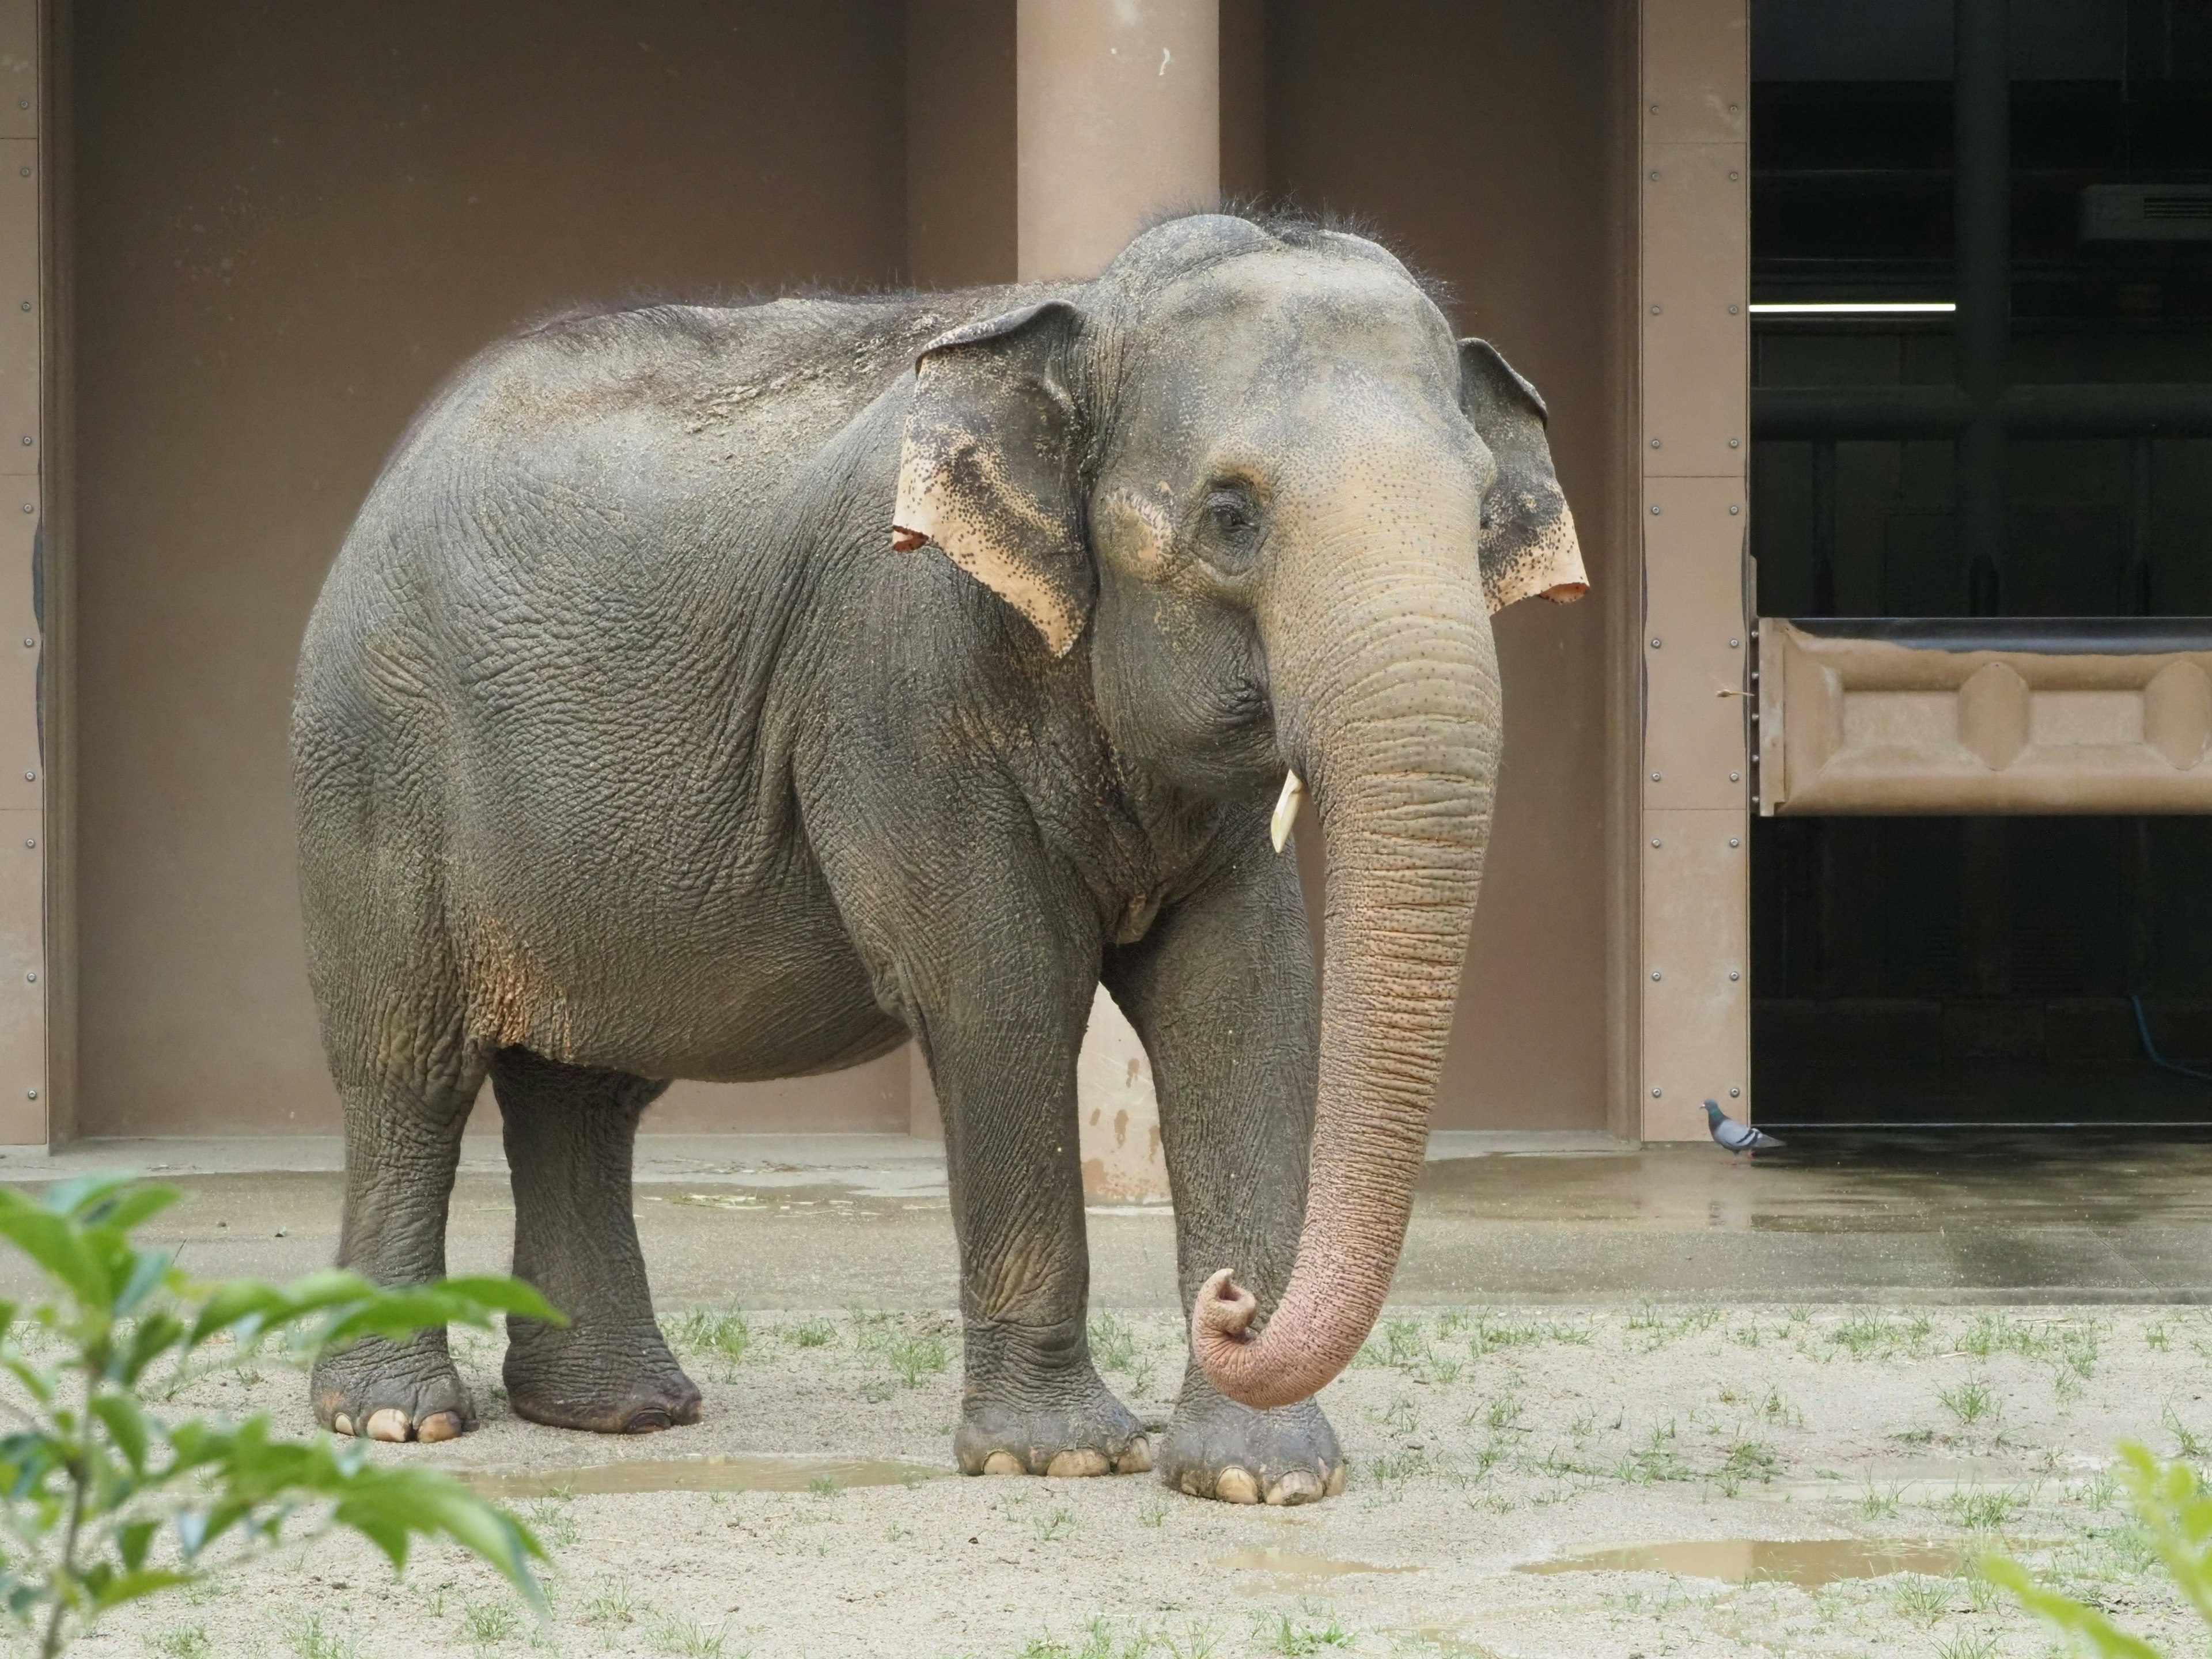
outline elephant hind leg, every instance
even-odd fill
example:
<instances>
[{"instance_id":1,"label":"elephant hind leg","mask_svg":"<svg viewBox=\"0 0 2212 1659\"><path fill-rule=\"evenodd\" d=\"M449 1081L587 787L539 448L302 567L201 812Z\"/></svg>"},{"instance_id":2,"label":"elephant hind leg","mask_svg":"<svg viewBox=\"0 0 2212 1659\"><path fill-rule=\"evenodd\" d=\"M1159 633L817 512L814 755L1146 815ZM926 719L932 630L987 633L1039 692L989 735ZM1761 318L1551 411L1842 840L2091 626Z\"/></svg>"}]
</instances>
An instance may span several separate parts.
<instances>
[{"instance_id":1,"label":"elephant hind leg","mask_svg":"<svg viewBox=\"0 0 2212 1659\"><path fill-rule=\"evenodd\" d=\"M699 1420L702 1395L665 1346L655 1320L633 1215L631 1193L634 1140L641 1114L666 1085L630 1075L563 1065L517 1048L496 1054L490 1071L501 1111L516 1210L515 1271L569 1318L565 1328L511 1316L503 1381L518 1416L555 1426L604 1432L647 1432Z\"/></svg>"}]
</instances>

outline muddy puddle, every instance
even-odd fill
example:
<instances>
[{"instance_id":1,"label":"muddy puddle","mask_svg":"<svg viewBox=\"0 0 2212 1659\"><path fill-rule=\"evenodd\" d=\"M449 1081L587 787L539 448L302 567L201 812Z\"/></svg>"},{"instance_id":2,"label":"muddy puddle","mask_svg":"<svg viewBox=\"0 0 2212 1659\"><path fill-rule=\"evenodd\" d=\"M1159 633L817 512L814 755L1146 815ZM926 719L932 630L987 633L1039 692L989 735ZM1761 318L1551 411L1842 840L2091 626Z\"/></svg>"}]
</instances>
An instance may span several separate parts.
<instances>
[{"instance_id":1,"label":"muddy puddle","mask_svg":"<svg viewBox=\"0 0 2212 1659\"><path fill-rule=\"evenodd\" d=\"M1419 1566L1388 1565L1324 1557L1280 1547L1270 1547L1248 1549L1214 1560L1211 1565L1218 1567L1319 1582L1356 1574L1395 1574L1420 1571Z\"/></svg>"},{"instance_id":2,"label":"muddy puddle","mask_svg":"<svg viewBox=\"0 0 2212 1659\"><path fill-rule=\"evenodd\" d=\"M830 1492L850 1488L908 1485L951 1474L947 1468L914 1462L797 1455L761 1455L629 1461L531 1470L485 1470L463 1474L461 1479L479 1495L496 1499L670 1492Z\"/></svg>"},{"instance_id":3,"label":"muddy puddle","mask_svg":"<svg viewBox=\"0 0 2212 1659\"><path fill-rule=\"evenodd\" d=\"M1855 1540L1738 1540L1676 1541L1590 1552L1521 1565L1516 1571L1541 1575L1593 1571L1655 1572L1742 1583L1779 1582L1809 1589L1844 1579L1871 1578L1905 1572L1936 1576L1952 1574L1963 1564L1964 1553L1959 1547L1938 1543Z\"/></svg>"}]
</instances>

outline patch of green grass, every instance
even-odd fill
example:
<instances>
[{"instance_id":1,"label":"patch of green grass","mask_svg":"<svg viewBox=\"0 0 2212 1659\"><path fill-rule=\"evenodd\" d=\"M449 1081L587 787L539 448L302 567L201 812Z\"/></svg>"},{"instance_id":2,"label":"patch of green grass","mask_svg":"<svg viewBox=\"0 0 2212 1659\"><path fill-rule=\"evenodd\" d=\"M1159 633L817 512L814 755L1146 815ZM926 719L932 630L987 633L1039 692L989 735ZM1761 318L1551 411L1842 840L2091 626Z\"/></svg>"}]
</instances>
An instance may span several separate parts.
<instances>
[{"instance_id":1,"label":"patch of green grass","mask_svg":"<svg viewBox=\"0 0 2212 1659\"><path fill-rule=\"evenodd\" d=\"M2169 1349L2170 1337L2166 1326L2162 1322L2154 1322L2145 1328L2143 1337L2146 1346L2156 1352L2164 1352Z\"/></svg>"},{"instance_id":2,"label":"patch of green grass","mask_svg":"<svg viewBox=\"0 0 2212 1659\"><path fill-rule=\"evenodd\" d=\"M356 1643L325 1628L320 1614L311 1614L290 1631L287 1640L297 1659L354 1659L359 1650Z\"/></svg>"},{"instance_id":3,"label":"patch of green grass","mask_svg":"<svg viewBox=\"0 0 2212 1659\"><path fill-rule=\"evenodd\" d=\"M738 1310L696 1310L670 1316L662 1321L663 1335L672 1346L681 1351L714 1355L733 1364L742 1362L753 1340L752 1332L743 1313Z\"/></svg>"},{"instance_id":4,"label":"patch of green grass","mask_svg":"<svg viewBox=\"0 0 2212 1659\"><path fill-rule=\"evenodd\" d=\"M680 1656L684 1659L724 1659L726 1637L721 1629L709 1633L696 1620L682 1615L658 1615L650 1621L647 1638L656 1651Z\"/></svg>"},{"instance_id":5,"label":"patch of green grass","mask_svg":"<svg viewBox=\"0 0 2212 1659\"><path fill-rule=\"evenodd\" d=\"M1893 1345L1902 1335L1878 1310L1863 1309L1853 1311L1831 1334L1831 1340L1846 1350L1854 1359L1865 1359Z\"/></svg>"},{"instance_id":6,"label":"patch of green grass","mask_svg":"<svg viewBox=\"0 0 2212 1659\"><path fill-rule=\"evenodd\" d=\"M1936 1638L1934 1647L1935 1659L1990 1659L1996 1650L1998 1638L1996 1632L1965 1632Z\"/></svg>"},{"instance_id":7,"label":"patch of green grass","mask_svg":"<svg viewBox=\"0 0 2212 1659\"><path fill-rule=\"evenodd\" d=\"M1890 1600L1901 1616L1925 1624L1932 1624L1948 1612L1953 1597L1950 1580L1917 1574L1901 1574L1889 1590Z\"/></svg>"},{"instance_id":8,"label":"patch of green grass","mask_svg":"<svg viewBox=\"0 0 2212 1659\"><path fill-rule=\"evenodd\" d=\"M1962 1427L1968 1427L1996 1413L1998 1402L1986 1381L1979 1377L1970 1377L1954 1388L1939 1390L1938 1401L1957 1420Z\"/></svg>"},{"instance_id":9,"label":"patch of green grass","mask_svg":"<svg viewBox=\"0 0 2212 1659\"><path fill-rule=\"evenodd\" d=\"M2181 1419L2169 1401L2161 1409L2161 1424L2174 1437L2176 1443L2176 1455L2194 1462L2203 1462L2212 1450L2206 1439L2195 1432Z\"/></svg>"},{"instance_id":10,"label":"patch of green grass","mask_svg":"<svg viewBox=\"0 0 2212 1659\"><path fill-rule=\"evenodd\" d=\"M461 1623L461 1637L475 1647L489 1647L505 1641L519 1632L520 1619L514 1607L505 1603L471 1603L464 1609Z\"/></svg>"},{"instance_id":11,"label":"patch of green grass","mask_svg":"<svg viewBox=\"0 0 2212 1659\"><path fill-rule=\"evenodd\" d=\"M856 1316L856 1344L863 1351L880 1357L907 1389L918 1388L925 1377L943 1372L950 1364L951 1350L945 1335L933 1330L915 1330L886 1315Z\"/></svg>"},{"instance_id":12,"label":"patch of green grass","mask_svg":"<svg viewBox=\"0 0 2212 1659\"><path fill-rule=\"evenodd\" d=\"M836 1495L839 1489L834 1477L826 1474L811 1478L806 1488L810 1494L818 1498L831 1498Z\"/></svg>"},{"instance_id":13,"label":"patch of green grass","mask_svg":"<svg viewBox=\"0 0 2212 1659\"><path fill-rule=\"evenodd\" d=\"M582 1622L597 1626L610 1628L629 1625L634 1621L637 1612L637 1604L634 1595L626 1583L609 1581L595 1589L584 1601L581 1614Z\"/></svg>"},{"instance_id":14,"label":"patch of green grass","mask_svg":"<svg viewBox=\"0 0 2212 1659\"><path fill-rule=\"evenodd\" d=\"M1695 1474L1676 1447L1677 1426L1671 1421L1654 1427L1645 1443L1628 1453L1615 1468L1615 1478L1632 1485L1645 1485L1661 1481L1690 1480Z\"/></svg>"},{"instance_id":15,"label":"patch of green grass","mask_svg":"<svg viewBox=\"0 0 2212 1659\"><path fill-rule=\"evenodd\" d=\"M1971 1531L1996 1531L2002 1528L2015 1513L2027 1506L2027 1496L2014 1489L1975 1486L1957 1489L1944 1498L1940 1507L1959 1525Z\"/></svg>"},{"instance_id":16,"label":"patch of green grass","mask_svg":"<svg viewBox=\"0 0 2212 1659\"><path fill-rule=\"evenodd\" d=\"M541 1541L550 1546L566 1547L576 1544L581 1538L580 1529L563 1499L554 1495L534 1499L524 1508L523 1517Z\"/></svg>"},{"instance_id":17,"label":"patch of green grass","mask_svg":"<svg viewBox=\"0 0 2212 1659\"><path fill-rule=\"evenodd\" d=\"M1071 1509L1056 1508L1046 1514L1032 1517L1031 1526L1040 1543L1061 1541L1072 1534L1076 1525L1076 1516Z\"/></svg>"},{"instance_id":18,"label":"patch of green grass","mask_svg":"<svg viewBox=\"0 0 2212 1659\"><path fill-rule=\"evenodd\" d=\"M1741 1485L1752 1482L1765 1484L1771 1481L1781 1468L1780 1461L1770 1446L1759 1441L1739 1438L1729 1445L1715 1480L1730 1497Z\"/></svg>"},{"instance_id":19,"label":"patch of green grass","mask_svg":"<svg viewBox=\"0 0 2212 1659\"><path fill-rule=\"evenodd\" d=\"M1089 1344L1094 1364L1101 1370L1116 1372L1133 1377L1150 1370L1150 1364L1145 1360L1134 1330L1124 1319L1110 1312L1092 1313L1088 1323Z\"/></svg>"},{"instance_id":20,"label":"patch of green grass","mask_svg":"<svg viewBox=\"0 0 2212 1659\"><path fill-rule=\"evenodd\" d=\"M208 1659L214 1650L204 1625L191 1625L175 1627L154 1637L152 1644L155 1651L167 1659Z\"/></svg>"},{"instance_id":21,"label":"patch of green grass","mask_svg":"<svg viewBox=\"0 0 2212 1659\"><path fill-rule=\"evenodd\" d=\"M1869 1521L1895 1519L1900 1513L1902 1486L1894 1482L1884 1489L1869 1481L1859 1502L1858 1510L1862 1517Z\"/></svg>"},{"instance_id":22,"label":"patch of green grass","mask_svg":"<svg viewBox=\"0 0 2212 1659\"><path fill-rule=\"evenodd\" d=\"M785 1326L781 1334L785 1340L792 1346L805 1348L817 1348L831 1345L836 1340L836 1325L826 1318L812 1317Z\"/></svg>"},{"instance_id":23,"label":"patch of green grass","mask_svg":"<svg viewBox=\"0 0 2212 1659\"><path fill-rule=\"evenodd\" d=\"M1327 1650L1350 1648L1353 1638L1333 1613L1303 1602L1295 1613L1282 1610L1261 1614L1255 1621L1255 1639L1265 1644L1262 1650L1295 1659L1322 1653Z\"/></svg>"},{"instance_id":24,"label":"patch of green grass","mask_svg":"<svg viewBox=\"0 0 2212 1659\"><path fill-rule=\"evenodd\" d=\"M1170 1506L1163 1500L1152 1498L1139 1506L1138 1516L1140 1525L1151 1529L1158 1529L1163 1527L1170 1511Z\"/></svg>"}]
</instances>

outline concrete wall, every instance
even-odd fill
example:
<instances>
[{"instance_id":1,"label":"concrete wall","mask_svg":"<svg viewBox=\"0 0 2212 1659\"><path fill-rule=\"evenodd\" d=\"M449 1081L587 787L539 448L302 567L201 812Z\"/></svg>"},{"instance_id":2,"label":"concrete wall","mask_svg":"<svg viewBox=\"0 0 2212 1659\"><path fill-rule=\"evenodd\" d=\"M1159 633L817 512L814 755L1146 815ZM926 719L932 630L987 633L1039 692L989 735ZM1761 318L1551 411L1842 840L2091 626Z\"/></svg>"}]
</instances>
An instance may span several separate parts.
<instances>
[{"instance_id":1,"label":"concrete wall","mask_svg":"<svg viewBox=\"0 0 2212 1659\"><path fill-rule=\"evenodd\" d=\"M896 3L554 0L500 5L331 0L296 7L211 0L161 6L80 0L76 20L81 798L82 1133L334 1128L337 1119L302 974L284 734L296 643L324 571L382 458L422 398L477 346L545 309L648 290L690 295L806 283L881 284L901 278L906 235L901 9ZM859 1075L748 1091L744 1114L762 1127L905 1127L905 1059L892 1055ZM655 1127L684 1127L727 1115L714 1091L687 1091L656 1114Z\"/></svg>"},{"instance_id":2,"label":"concrete wall","mask_svg":"<svg viewBox=\"0 0 2212 1659\"><path fill-rule=\"evenodd\" d=\"M1498 808L1456 1030L1435 1109L1439 1128L1618 1127L1622 1085L1613 861L1623 842L1608 788L1621 763L1614 647L1620 601L1640 578L1633 541L1624 546L1621 411L1632 405L1633 149L1623 143L1632 98L1633 43L1605 0L1561 0L1540 7L1486 0L1448 6L1413 0L1279 0L1266 10L1267 188L1307 209L1357 215L1414 263L1453 285L1462 331L1490 338L1548 399L1553 452L1581 533L1593 597L1569 608L1524 602L1497 618L1507 723Z\"/></svg>"}]
</instances>

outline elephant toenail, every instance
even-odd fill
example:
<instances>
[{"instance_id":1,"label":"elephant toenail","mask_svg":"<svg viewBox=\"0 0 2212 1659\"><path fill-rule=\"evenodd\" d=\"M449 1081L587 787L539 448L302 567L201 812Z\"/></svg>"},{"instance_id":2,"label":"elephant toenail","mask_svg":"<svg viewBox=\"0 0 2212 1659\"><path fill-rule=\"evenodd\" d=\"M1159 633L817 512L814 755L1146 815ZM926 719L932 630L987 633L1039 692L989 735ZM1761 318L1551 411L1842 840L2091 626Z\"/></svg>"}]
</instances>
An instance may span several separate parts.
<instances>
[{"instance_id":1,"label":"elephant toenail","mask_svg":"<svg viewBox=\"0 0 2212 1659\"><path fill-rule=\"evenodd\" d=\"M367 1433L371 1439L388 1443L403 1443L409 1438L409 1420L405 1413L395 1407L384 1407L372 1413L367 1420Z\"/></svg>"},{"instance_id":2,"label":"elephant toenail","mask_svg":"<svg viewBox=\"0 0 2212 1659\"><path fill-rule=\"evenodd\" d=\"M1214 1496L1220 1501L1240 1504L1257 1504L1261 1499L1260 1489L1253 1475L1241 1467L1231 1466L1219 1472L1216 1478Z\"/></svg>"},{"instance_id":3,"label":"elephant toenail","mask_svg":"<svg viewBox=\"0 0 2212 1659\"><path fill-rule=\"evenodd\" d=\"M659 1407L642 1409L632 1415L624 1425L623 1432L630 1434L644 1434L661 1431L672 1427L672 1419L669 1413Z\"/></svg>"},{"instance_id":4,"label":"elephant toenail","mask_svg":"<svg viewBox=\"0 0 2212 1659\"><path fill-rule=\"evenodd\" d=\"M1289 1472L1267 1489L1266 1503L1271 1506L1290 1506L1317 1501L1323 1496L1322 1481L1313 1473L1301 1468Z\"/></svg>"},{"instance_id":5,"label":"elephant toenail","mask_svg":"<svg viewBox=\"0 0 2212 1659\"><path fill-rule=\"evenodd\" d=\"M417 1425L416 1435L418 1441L426 1443L441 1443L459 1437L464 1431L464 1425L458 1413L447 1411L431 1413Z\"/></svg>"},{"instance_id":6,"label":"elephant toenail","mask_svg":"<svg viewBox=\"0 0 2212 1659\"><path fill-rule=\"evenodd\" d=\"M1092 1449L1069 1449L1055 1453L1049 1462L1045 1473L1048 1477L1075 1478L1100 1476L1109 1473L1109 1464L1104 1454Z\"/></svg>"},{"instance_id":7,"label":"elephant toenail","mask_svg":"<svg viewBox=\"0 0 2212 1659\"><path fill-rule=\"evenodd\" d=\"M1348 1465L1348 1462L1340 1462L1330 1470L1325 1487L1325 1496L1333 1497L1340 1496L1345 1489Z\"/></svg>"},{"instance_id":8,"label":"elephant toenail","mask_svg":"<svg viewBox=\"0 0 2212 1659\"><path fill-rule=\"evenodd\" d=\"M355 1431L352 1419L347 1413L341 1412L334 1415L331 1423L333 1431L342 1437L353 1437Z\"/></svg>"},{"instance_id":9,"label":"elephant toenail","mask_svg":"<svg viewBox=\"0 0 2212 1659\"><path fill-rule=\"evenodd\" d=\"M1010 1452L1001 1450L992 1453L984 1462L981 1472L985 1476L1006 1476L1026 1474L1027 1469L1023 1461Z\"/></svg>"},{"instance_id":10,"label":"elephant toenail","mask_svg":"<svg viewBox=\"0 0 2212 1659\"><path fill-rule=\"evenodd\" d=\"M1153 1464L1149 1438L1142 1434L1133 1437L1115 1462L1115 1471L1119 1474L1138 1474L1151 1471Z\"/></svg>"}]
</instances>

